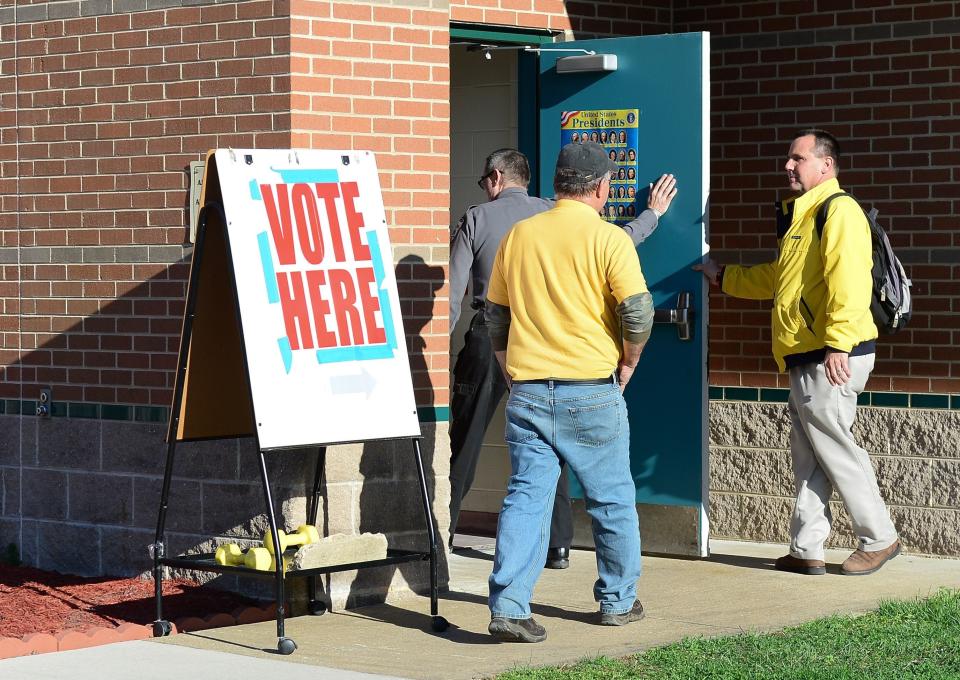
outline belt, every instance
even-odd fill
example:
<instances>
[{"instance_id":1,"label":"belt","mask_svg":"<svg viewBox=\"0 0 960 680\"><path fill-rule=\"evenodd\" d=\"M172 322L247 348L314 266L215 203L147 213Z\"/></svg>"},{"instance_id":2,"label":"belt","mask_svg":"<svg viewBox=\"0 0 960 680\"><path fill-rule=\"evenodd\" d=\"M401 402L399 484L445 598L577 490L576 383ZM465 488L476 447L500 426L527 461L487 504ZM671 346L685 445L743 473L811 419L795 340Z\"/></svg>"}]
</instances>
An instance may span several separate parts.
<instances>
[{"instance_id":1,"label":"belt","mask_svg":"<svg viewBox=\"0 0 960 680\"><path fill-rule=\"evenodd\" d=\"M552 378L528 380L514 380L511 384L543 384L566 385L593 385L616 384L616 379L614 374L605 378L593 379L560 379Z\"/></svg>"}]
</instances>

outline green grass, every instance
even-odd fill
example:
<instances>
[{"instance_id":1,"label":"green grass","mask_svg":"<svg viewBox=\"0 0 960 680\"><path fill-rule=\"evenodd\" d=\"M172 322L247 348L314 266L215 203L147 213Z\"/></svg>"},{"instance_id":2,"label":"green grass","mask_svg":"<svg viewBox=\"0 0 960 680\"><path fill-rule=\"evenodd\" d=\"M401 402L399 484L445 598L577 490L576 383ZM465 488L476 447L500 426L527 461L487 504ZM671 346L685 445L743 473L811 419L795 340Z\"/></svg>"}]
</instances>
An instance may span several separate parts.
<instances>
[{"instance_id":1,"label":"green grass","mask_svg":"<svg viewBox=\"0 0 960 680\"><path fill-rule=\"evenodd\" d=\"M725 679L736 680L902 680L909 677L930 680L960 679L960 591L942 589L924 601L884 601L877 610L861 616L838 615L770 634L747 634L711 639L693 638L623 659L598 658L563 667L514 670L497 676L497 680L623 680L627 679L686 680ZM656 625L649 620L644 625Z\"/></svg>"}]
</instances>

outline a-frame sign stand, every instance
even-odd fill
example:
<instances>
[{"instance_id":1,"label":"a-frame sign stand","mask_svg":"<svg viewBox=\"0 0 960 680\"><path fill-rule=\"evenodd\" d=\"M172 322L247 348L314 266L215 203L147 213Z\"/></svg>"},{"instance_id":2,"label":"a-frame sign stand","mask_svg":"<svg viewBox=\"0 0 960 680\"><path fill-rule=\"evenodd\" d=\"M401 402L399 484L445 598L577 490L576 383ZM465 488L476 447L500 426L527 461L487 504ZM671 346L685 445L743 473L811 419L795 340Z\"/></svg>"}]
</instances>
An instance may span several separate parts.
<instances>
[{"instance_id":1,"label":"a-frame sign stand","mask_svg":"<svg viewBox=\"0 0 960 680\"><path fill-rule=\"evenodd\" d=\"M429 559L432 630L444 632L449 624L438 612L438 543L423 465L399 307L374 160L367 152L214 151L208 156L195 246L192 260L167 440L167 452L155 540L152 549L157 614L153 626L154 637L168 635L173 628L163 615L162 583L164 567L275 578L277 649L282 654L292 654L297 644L284 634L285 577L308 577L308 612L324 614L327 604L317 598L317 577L322 574ZM319 450L306 521L317 525L327 444L409 439L417 470L428 543L426 551L387 549L386 558L285 571L285 559L273 559L273 571L217 563L213 553L168 555L165 529L177 443L248 436L255 439L272 546L281 546L265 455L295 448L313 447ZM314 250L302 278L316 283L326 265L330 281L339 276L340 289L312 290L316 297L334 296L333 308L349 301L345 273L356 272L355 300L365 300L367 329L357 330L361 313L330 315L333 331L307 338L302 317L277 344L277 333L267 338L279 352L264 357L261 327L283 328L290 300L277 295L276 282L293 281L300 274L291 258L293 228L299 218L301 238L312 229L314 240L300 245L303 251ZM340 389L328 390L326 408L334 410L332 431L314 424L298 430L299 423L287 422L290 410L270 412L274 391L298 390L324 402L324 383L343 388L350 365L362 360L363 374L387 376L377 387L355 395ZM244 283L256 279L267 293L254 295ZM340 346L315 349L321 337L340 341ZM316 256L320 239L328 240L327 257ZM352 431L341 424L351 414L360 421ZM252 261L263 270L263 277L251 276L247 269ZM399 404L403 411L391 422L388 412ZM311 210L305 196L316 198L320 209ZM323 419L311 412L306 418L311 424ZM378 428L373 437L351 436ZM388 414L371 425L370 414ZM353 245L353 262L343 244ZM311 317L316 328L324 321ZM296 349L313 350L296 355Z\"/></svg>"}]
</instances>

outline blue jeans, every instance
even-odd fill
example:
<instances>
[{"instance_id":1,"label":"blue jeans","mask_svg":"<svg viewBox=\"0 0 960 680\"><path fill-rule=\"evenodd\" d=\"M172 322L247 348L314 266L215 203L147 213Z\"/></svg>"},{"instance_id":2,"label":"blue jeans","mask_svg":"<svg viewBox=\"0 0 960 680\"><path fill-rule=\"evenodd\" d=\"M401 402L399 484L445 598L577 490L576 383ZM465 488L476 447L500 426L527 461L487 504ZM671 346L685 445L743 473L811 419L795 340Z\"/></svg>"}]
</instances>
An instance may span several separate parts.
<instances>
[{"instance_id":1,"label":"blue jeans","mask_svg":"<svg viewBox=\"0 0 960 680\"><path fill-rule=\"evenodd\" d=\"M594 586L594 597L603 613L623 614L631 609L636 598L636 582L640 574L640 536L629 457L629 427L625 403L617 385L578 385L546 381L539 383L514 384L507 403L505 437L509 448L512 472L499 518L493 571L489 579L491 616L522 619L531 617L530 603L533 589L545 563L550 527L550 512L562 459L577 476L584 490L595 542L598 578Z\"/></svg>"},{"instance_id":2,"label":"blue jeans","mask_svg":"<svg viewBox=\"0 0 960 680\"><path fill-rule=\"evenodd\" d=\"M481 310L473 317L462 351L458 354L453 373L454 382L450 405L450 420L449 427L451 458L450 467L450 535L454 535L458 522L462 501L472 486L486 431L506 390L506 384L494 353ZM568 475L562 472L557 484L552 513L550 547L569 549L573 536L573 522L568 487Z\"/></svg>"}]
</instances>

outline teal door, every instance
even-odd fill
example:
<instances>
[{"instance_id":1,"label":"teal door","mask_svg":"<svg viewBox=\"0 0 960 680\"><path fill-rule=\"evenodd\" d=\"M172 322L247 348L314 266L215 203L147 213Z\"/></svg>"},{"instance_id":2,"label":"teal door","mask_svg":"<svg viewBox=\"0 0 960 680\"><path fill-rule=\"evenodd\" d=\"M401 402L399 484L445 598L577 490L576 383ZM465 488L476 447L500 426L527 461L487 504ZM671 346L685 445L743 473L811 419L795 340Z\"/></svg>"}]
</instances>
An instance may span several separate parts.
<instances>
[{"instance_id":1,"label":"teal door","mask_svg":"<svg viewBox=\"0 0 960 680\"><path fill-rule=\"evenodd\" d=\"M677 176L679 193L656 231L638 247L642 268L658 310L658 322L625 395L630 415L632 472L636 483L644 551L703 556L707 555L707 401L706 291L702 276L689 268L705 253L709 165L709 34L690 34L604 39L543 45L539 54L537 171L541 196L552 196L552 176L561 143L597 132L597 141L614 153L625 171L604 211L611 223L624 223L645 207L649 184L667 171ZM689 311L672 312L681 297L689 300ZM685 315L690 323L685 327L669 321ZM616 70L580 70L612 67L614 59L599 55L615 55ZM583 498L579 485L573 481L574 498ZM578 540L585 524L578 519Z\"/></svg>"}]
</instances>

